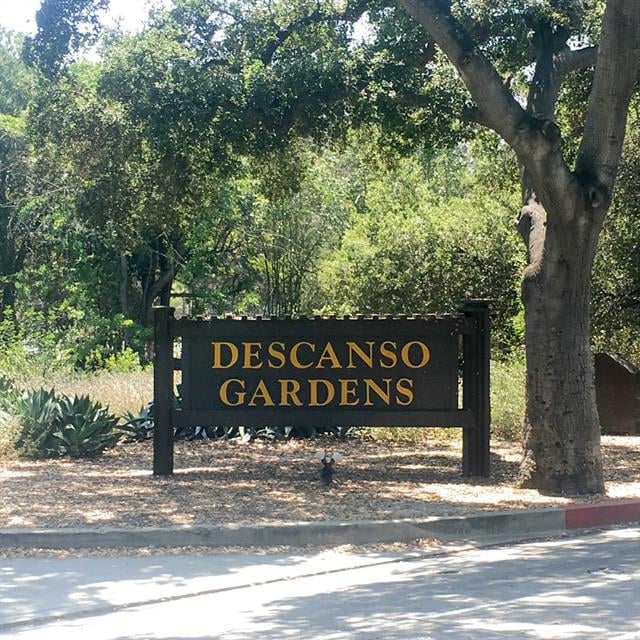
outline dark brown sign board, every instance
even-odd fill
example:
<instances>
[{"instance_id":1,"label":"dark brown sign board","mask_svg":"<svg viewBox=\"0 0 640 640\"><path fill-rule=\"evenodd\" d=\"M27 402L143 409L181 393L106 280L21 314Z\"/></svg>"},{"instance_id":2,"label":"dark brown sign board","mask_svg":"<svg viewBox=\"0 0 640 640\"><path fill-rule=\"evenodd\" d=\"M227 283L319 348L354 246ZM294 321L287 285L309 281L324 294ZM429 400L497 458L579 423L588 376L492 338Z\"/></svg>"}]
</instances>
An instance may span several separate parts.
<instances>
[{"instance_id":1,"label":"dark brown sign board","mask_svg":"<svg viewBox=\"0 0 640 640\"><path fill-rule=\"evenodd\" d=\"M232 319L195 320L174 318L172 308L155 308L154 415L154 475L167 475L173 472L173 428L180 426L363 426L458 427L463 429L463 474L468 475L489 475L489 316L486 302L469 300L459 314L396 318ZM173 369L182 370L180 410L173 408ZM181 341L181 357L173 358L175 340ZM458 400L460 371L462 371L462 403Z\"/></svg>"}]
</instances>

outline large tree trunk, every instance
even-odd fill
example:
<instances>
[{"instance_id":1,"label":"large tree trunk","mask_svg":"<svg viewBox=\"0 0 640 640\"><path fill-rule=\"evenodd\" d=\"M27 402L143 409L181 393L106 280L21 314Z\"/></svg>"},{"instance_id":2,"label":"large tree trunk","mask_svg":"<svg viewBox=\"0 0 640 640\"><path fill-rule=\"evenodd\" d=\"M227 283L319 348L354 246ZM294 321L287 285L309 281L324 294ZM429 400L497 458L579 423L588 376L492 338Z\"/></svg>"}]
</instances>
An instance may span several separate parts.
<instances>
[{"instance_id":1,"label":"large tree trunk","mask_svg":"<svg viewBox=\"0 0 640 640\"><path fill-rule=\"evenodd\" d=\"M520 227L529 245L530 263L524 273L522 289L526 320L527 402L524 429L524 457L520 472L521 486L536 488L544 492L569 494L600 493L604 491L600 451L600 428L596 404L589 324L590 276L602 217L592 210L577 211L566 224L548 224L544 210L534 201L523 209Z\"/></svg>"},{"instance_id":2,"label":"large tree trunk","mask_svg":"<svg viewBox=\"0 0 640 640\"><path fill-rule=\"evenodd\" d=\"M122 254L120 257L120 278L119 295L121 312L125 318L129 317L129 301L128 297L129 281L129 274L128 259L126 255Z\"/></svg>"},{"instance_id":3,"label":"large tree trunk","mask_svg":"<svg viewBox=\"0 0 640 640\"><path fill-rule=\"evenodd\" d=\"M523 279L523 296L526 312L526 346L528 361L528 392L525 432L525 453L520 482L547 492L593 493L603 491L599 444L599 429L589 345L589 281L598 235L611 199L624 138L628 108L636 84L640 55L640 2L636 0L606 0L599 46L572 50L567 41L570 32L558 25L538 24L532 44L538 50L526 111L509 89L498 72L451 9L451 3L440 0L399 0L400 5L423 26L456 68L476 104L466 112L467 117L494 130L511 146L528 175L522 178L526 188L531 187L520 217L520 229L529 249L529 263ZM552 118L563 79L571 72L595 63L595 71L582 136L573 171L562 156L561 133Z\"/></svg>"}]
</instances>

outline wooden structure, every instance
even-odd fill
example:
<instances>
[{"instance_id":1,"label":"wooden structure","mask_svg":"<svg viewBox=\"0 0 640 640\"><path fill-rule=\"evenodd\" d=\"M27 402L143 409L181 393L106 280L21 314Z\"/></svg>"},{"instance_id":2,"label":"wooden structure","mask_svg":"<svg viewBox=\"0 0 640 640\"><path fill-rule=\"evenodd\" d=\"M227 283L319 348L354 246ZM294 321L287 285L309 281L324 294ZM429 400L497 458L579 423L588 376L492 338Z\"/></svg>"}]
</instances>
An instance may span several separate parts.
<instances>
[{"instance_id":1,"label":"wooden structure","mask_svg":"<svg viewBox=\"0 0 640 640\"><path fill-rule=\"evenodd\" d=\"M463 428L463 474L469 477L489 475L490 423L489 381L490 341L489 307L485 301L466 301L460 313L443 316L312 318L175 319L171 307L155 307L154 412L154 475L170 475L173 471L173 429L180 426L310 426L319 425L356 426L454 427ZM174 372L182 371L180 409L174 407ZM181 358L174 358L174 343L181 341ZM460 377L462 381L461 404L459 389Z\"/></svg>"},{"instance_id":2,"label":"wooden structure","mask_svg":"<svg viewBox=\"0 0 640 640\"><path fill-rule=\"evenodd\" d=\"M595 379L598 410L603 434L613 434L640 435L640 370L618 356L606 353L596 353L595 358Z\"/></svg>"}]
</instances>

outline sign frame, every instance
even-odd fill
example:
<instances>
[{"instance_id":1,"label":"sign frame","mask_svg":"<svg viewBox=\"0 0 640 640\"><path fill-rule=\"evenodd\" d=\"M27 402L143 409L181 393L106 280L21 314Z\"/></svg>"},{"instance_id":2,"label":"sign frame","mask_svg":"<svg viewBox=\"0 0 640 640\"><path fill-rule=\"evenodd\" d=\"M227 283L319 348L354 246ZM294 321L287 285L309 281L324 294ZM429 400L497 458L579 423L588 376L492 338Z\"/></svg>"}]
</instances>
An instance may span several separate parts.
<instances>
[{"instance_id":1,"label":"sign frame","mask_svg":"<svg viewBox=\"0 0 640 640\"><path fill-rule=\"evenodd\" d=\"M318 426L327 425L427 427L460 427L463 431L462 472L464 476L488 476L490 471L490 323L488 302L483 300L466 300L458 314L418 316L370 316L285 319L239 318L227 317L223 319L176 319L172 307L154 307L154 445L153 474L159 476L172 475L174 466L173 434L176 427L213 425L230 426ZM306 336L311 340L338 339L358 341L375 336L415 342L421 337L436 346L445 341L461 342L461 350L445 348L446 361L429 381L439 389L439 397L447 396L442 405L428 399L419 401L423 405L416 409L368 407L293 407L213 408L204 406L201 378L212 374L199 363L192 367L194 346L216 340L267 339L284 335ZM182 370L183 409L176 409L173 402L175 370ZM460 354L462 358L462 406L458 407L457 375ZM182 339L181 358L174 358L174 341ZM450 390L452 370L455 377L455 390Z\"/></svg>"}]
</instances>

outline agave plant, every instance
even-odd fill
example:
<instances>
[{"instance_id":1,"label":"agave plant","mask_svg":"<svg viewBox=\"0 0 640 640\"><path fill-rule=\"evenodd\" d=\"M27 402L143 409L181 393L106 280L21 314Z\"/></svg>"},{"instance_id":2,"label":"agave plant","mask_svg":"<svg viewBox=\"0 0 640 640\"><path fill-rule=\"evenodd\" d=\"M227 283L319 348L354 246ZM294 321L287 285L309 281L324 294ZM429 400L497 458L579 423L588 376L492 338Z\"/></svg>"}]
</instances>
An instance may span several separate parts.
<instances>
[{"instance_id":1,"label":"agave plant","mask_svg":"<svg viewBox=\"0 0 640 640\"><path fill-rule=\"evenodd\" d=\"M21 432L16 444L18 449L30 457L54 457L60 455L59 441L54 435L59 414L58 398L54 390L40 389L36 391L23 393L17 400L15 408L16 412L20 417L21 427Z\"/></svg>"},{"instance_id":2,"label":"agave plant","mask_svg":"<svg viewBox=\"0 0 640 640\"><path fill-rule=\"evenodd\" d=\"M151 438L153 435L154 423L152 411L152 402L141 408L137 415L129 412L124 416L125 420L123 424L118 425L118 430L123 432L126 442L142 441Z\"/></svg>"},{"instance_id":3,"label":"agave plant","mask_svg":"<svg viewBox=\"0 0 640 640\"><path fill-rule=\"evenodd\" d=\"M54 435L57 440L62 451L74 458L89 457L94 457L116 444L121 435L116 429L118 420L97 402L93 403L87 395L70 397L61 396L59 403L59 413L56 420L56 429Z\"/></svg>"}]
</instances>

